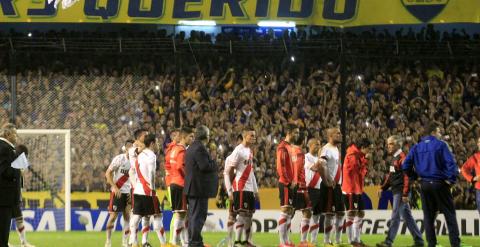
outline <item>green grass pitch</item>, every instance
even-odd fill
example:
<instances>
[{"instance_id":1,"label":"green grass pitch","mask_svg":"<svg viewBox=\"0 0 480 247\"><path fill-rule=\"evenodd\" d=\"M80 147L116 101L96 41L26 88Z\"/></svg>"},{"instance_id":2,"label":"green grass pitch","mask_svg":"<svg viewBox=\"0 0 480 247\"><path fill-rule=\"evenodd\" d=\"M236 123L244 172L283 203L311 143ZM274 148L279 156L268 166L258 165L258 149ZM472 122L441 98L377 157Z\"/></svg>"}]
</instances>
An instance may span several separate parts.
<instances>
[{"instance_id":1,"label":"green grass pitch","mask_svg":"<svg viewBox=\"0 0 480 247\"><path fill-rule=\"evenodd\" d=\"M103 247L105 242L105 232L27 232L27 240L37 247L95 247ZM253 237L254 241L258 246L267 247L271 247L278 246L278 235L273 233L255 233ZM226 236L226 233L204 233L204 242L214 247ZM369 246L375 246L375 243L383 241L386 235L363 235L362 240ZM399 247L413 244L412 238L408 235L398 235L394 245ZM462 243L466 246L471 246L480 247L480 237L466 236L462 238ZM112 246L121 246L121 237L120 232L114 232L112 239ZM18 236L15 232L11 232L10 237L10 243L15 246L19 246ZM150 243L154 246L160 246L155 233L151 232L149 236ZM442 246L449 246L448 236L440 236L439 241ZM299 234L292 234L292 239L295 243L299 243ZM322 234L319 234L319 243L323 242ZM343 235L344 242L346 242L346 236Z\"/></svg>"}]
</instances>

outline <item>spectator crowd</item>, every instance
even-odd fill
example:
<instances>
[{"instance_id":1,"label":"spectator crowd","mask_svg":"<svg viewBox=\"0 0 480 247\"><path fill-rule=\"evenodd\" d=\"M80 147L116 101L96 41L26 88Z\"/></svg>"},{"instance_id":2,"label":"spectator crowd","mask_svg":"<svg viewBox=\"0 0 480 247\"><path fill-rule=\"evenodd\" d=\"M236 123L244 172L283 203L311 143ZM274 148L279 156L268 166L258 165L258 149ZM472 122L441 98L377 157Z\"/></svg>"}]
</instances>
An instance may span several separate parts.
<instances>
[{"instance_id":1,"label":"spectator crowd","mask_svg":"<svg viewBox=\"0 0 480 247\"><path fill-rule=\"evenodd\" d=\"M134 129L142 127L157 135L163 144L169 141L168 133L175 127L175 79L180 80L180 125L194 126L200 123L205 124L212 130L212 139L209 146L218 163L223 165L223 160L233 149L243 125L253 126L258 136L255 151L255 173L262 188L276 187L275 152L276 145L284 136L284 126L289 122L300 126L303 140L315 137L326 143L325 129L340 125L339 111L346 111L346 144L367 136L374 144L373 158L366 180L366 185L380 185L389 165L386 150L386 138L394 133L404 138L405 151L418 141L425 125L432 120L438 122L444 129L444 139L452 148L459 168L476 149L476 137L480 136L480 83L478 62L469 60L437 60L382 58L345 58L342 63L335 57L302 56L294 61L288 56L259 57L254 55L237 56L220 54L216 55L185 56L180 63L182 68L177 72L171 56L121 57L99 59L83 55L51 58L47 57L39 58L43 63L21 64L16 75L17 108L16 123L19 128L52 129L72 129L72 191L108 191L103 172ZM10 80L3 62L3 69L0 74L0 120L7 121L11 110ZM469 209L474 207L475 196L473 188L463 178L454 188L456 208ZM55 176L55 170L48 170L48 164L54 164L59 156L39 155L37 160L32 157L33 167L45 166L44 170L61 180L61 175ZM159 148L159 177L163 176L163 150ZM164 182L158 179L158 186L165 188ZM342 106L342 92L346 98ZM60 145L48 143L54 148Z\"/></svg>"}]
</instances>

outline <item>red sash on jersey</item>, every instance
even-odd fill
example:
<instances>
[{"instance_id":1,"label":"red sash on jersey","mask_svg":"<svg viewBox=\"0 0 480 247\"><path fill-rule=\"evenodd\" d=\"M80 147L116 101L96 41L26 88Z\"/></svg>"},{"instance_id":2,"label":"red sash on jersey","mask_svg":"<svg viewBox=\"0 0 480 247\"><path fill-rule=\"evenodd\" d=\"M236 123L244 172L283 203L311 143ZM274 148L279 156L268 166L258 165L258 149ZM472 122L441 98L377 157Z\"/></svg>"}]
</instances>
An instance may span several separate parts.
<instances>
[{"instance_id":1,"label":"red sash on jersey","mask_svg":"<svg viewBox=\"0 0 480 247\"><path fill-rule=\"evenodd\" d=\"M318 182L320 178L320 174L317 172L316 171L314 176L308 185L309 188L315 188L315 187Z\"/></svg>"},{"instance_id":2,"label":"red sash on jersey","mask_svg":"<svg viewBox=\"0 0 480 247\"><path fill-rule=\"evenodd\" d=\"M252 169L252 164L248 164L245 169L240 178L239 177L238 186L237 188L237 183L234 182L233 185L233 189L236 191L243 191L243 190L248 179L251 171Z\"/></svg>"},{"instance_id":3,"label":"red sash on jersey","mask_svg":"<svg viewBox=\"0 0 480 247\"><path fill-rule=\"evenodd\" d=\"M142 185L144 191L146 195L151 196L153 196L152 191L149 186L149 184L145 179L141 173L140 170L138 160L137 158L135 162L136 172L137 170L138 177Z\"/></svg>"},{"instance_id":4,"label":"red sash on jersey","mask_svg":"<svg viewBox=\"0 0 480 247\"><path fill-rule=\"evenodd\" d=\"M129 177L128 175L124 175L118 179L116 183L116 186L120 189L125 183L126 182L128 181Z\"/></svg>"}]
</instances>

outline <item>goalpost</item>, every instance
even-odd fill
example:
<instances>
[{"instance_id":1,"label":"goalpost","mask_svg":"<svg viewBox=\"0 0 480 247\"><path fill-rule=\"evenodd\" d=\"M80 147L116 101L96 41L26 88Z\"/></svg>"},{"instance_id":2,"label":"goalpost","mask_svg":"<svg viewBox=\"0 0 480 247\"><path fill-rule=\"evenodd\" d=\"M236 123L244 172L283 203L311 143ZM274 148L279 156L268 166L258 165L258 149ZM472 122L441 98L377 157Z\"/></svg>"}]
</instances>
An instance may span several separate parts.
<instances>
[{"instance_id":1,"label":"goalpost","mask_svg":"<svg viewBox=\"0 0 480 247\"><path fill-rule=\"evenodd\" d=\"M17 144L24 144L29 150L29 161L31 166L24 176L28 176L24 181L27 186L27 194L30 187L31 194L46 190L50 192L52 208L56 208L55 203L55 199L64 205L64 231L71 231L71 136L70 129L18 129L17 131L20 140ZM62 161L63 157L64 174L63 181L61 181L60 175L55 175L55 168L60 168ZM46 202L38 202L39 208L46 207ZM64 198L59 197L57 192L64 190Z\"/></svg>"}]
</instances>

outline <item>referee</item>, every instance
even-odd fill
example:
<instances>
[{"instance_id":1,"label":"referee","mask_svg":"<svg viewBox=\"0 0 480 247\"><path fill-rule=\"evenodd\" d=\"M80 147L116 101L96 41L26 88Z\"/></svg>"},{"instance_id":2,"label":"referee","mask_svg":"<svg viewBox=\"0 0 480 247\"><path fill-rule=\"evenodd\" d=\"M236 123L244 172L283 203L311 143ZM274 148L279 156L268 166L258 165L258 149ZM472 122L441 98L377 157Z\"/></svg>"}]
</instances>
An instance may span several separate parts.
<instances>
[{"instance_id":1,"label":"referee","mask_svg":"<svg viewBox=\"0 0 480 247\"><path fill-rule=\"evenodd\" d=\"M441 135L439 126L434 123L430 123L425 130L424 136L419 143L412 147L402 166L402 170L412 177L419 176L421 183L421 198L422 200L426 238L428 242L428 247L435 247L437 242L434 225L437 211L443 213L446 220L449 234L450 243L452 247L460 247L460 241L459 232L453 200L450 188L456 181L459 172L454 158L447 144L439 139Z\"/></svg>"}]
</instances>

